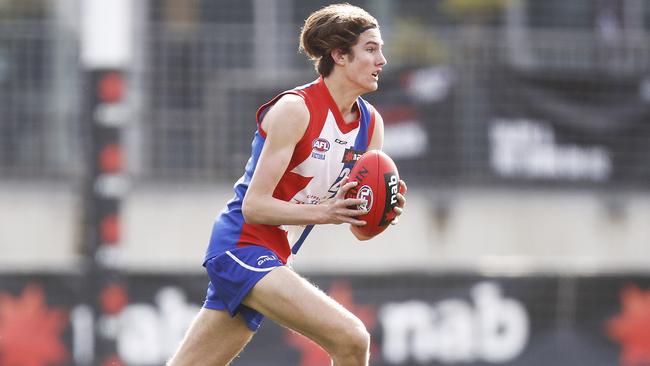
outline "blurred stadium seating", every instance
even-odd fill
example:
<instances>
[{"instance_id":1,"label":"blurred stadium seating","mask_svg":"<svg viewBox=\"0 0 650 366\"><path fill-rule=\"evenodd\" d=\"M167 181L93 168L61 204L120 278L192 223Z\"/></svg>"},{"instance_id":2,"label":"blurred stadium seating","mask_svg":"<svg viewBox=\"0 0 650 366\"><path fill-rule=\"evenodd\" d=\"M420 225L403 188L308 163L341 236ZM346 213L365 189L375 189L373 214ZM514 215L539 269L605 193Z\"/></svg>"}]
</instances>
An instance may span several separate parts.
<instances>
[{"instance_id":1,"label":"blurred stadium seating","mask_svg":"<svg viewBox=\"0 0 650 366\"><path fill-rule=\"evenodd\" d=\"M423 132L410 151L398 151L412 181L459 185L493 183L496 175L489 163L491 143L487 135L494 101L511 97L507 85L497 81L517 77L520 84L530 80L533 87L544 82L550 93L571 81L573 99L615 104L617 96L627 81L632 99L637 86L639 103L647 102L650 51L647 40L648 5L641 1L590 2L451 1L360 2L380 17L389 61L380 92L368 96L388 117L387 125L411 122L416 126L389 129L408 137ZM294 2L286 0L272 4L250 1L161 1L142 6L141 23L136 29L137 48L135 65L129 72L134 113L128 132L133 179L206 183L229 182L238 177L248 153L253 112L260 103L279 91L315 77L310 63L297 50L297 37L302 20L311 10L326 3L317 1ZM84 132L82 76L77 54L79 46L75 26L55 16L66 11L56 9L57 2L32 2L28 12L19 2L8 2L2 24L2 130L2 179L77 179L81 171ZM611 154L623 154L633 160L648 151L628 151L639 137L649 138L648 126L640 126L633 137L623 134L608 147ZM642 163L631 166L622 160L613 169L642 171L637 178L602 180L602 186L616 188L616 183L645 187L650 177ZM577 127L595 135L576 142L598 144L598 125L589 127L589 121L577 121ZM588 180L560 178L543 181L581 188ZM512 179L498 184L523 184L540 181L534 179ZM550 121L557 124L570 124L565 121Z\"/></svg>"}]
</instances>

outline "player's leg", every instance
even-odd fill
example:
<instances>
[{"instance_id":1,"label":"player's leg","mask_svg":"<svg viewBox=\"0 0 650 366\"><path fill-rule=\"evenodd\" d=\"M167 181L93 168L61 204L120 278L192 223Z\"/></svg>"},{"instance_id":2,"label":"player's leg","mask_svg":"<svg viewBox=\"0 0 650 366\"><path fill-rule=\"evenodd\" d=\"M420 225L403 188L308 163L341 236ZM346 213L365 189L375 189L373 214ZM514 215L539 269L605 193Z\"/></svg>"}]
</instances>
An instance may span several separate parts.
<instances>
[{"instance_id":1,"label":"player's leg","mask_svg":"<svg viewBox=\"0 0 650 366\"><path fill-rule=\"evenodd\" d=\"M244 304L262 313L277 322L302 334L316 342L330 354L336 366L368 365L370 337L364 325L356 316L290 269L286 267L278 267L269 273L258 282L244 300Z\"/></svg>"},{"instance_id":2,"label":"player's leg","mask_svg":"<svg viewBox=\"0 0 650 366\"><path fill-rule=\"evenodd\" d=\"M177 352L167 364L167 366L207 366L228 365L239 353L249 341L254 333L249 329L241 315L231 317L227 311L202 308L187 332Z\"/></svg>"}]
</instances>

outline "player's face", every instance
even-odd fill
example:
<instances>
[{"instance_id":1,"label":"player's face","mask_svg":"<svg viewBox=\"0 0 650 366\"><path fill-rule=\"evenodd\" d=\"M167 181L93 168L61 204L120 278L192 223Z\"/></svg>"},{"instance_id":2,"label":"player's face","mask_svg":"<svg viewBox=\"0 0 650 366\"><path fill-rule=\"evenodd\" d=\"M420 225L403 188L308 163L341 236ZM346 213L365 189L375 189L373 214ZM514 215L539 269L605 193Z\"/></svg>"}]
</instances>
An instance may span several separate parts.
<instances>
[{"instance_id":1,"label":"player's face","mask_svg":"<svg viewBox=\"0 0 650 366\"><path fill-rule=\"evenodd\" d=\"M352 55L348 55L349 64L346 71L348 78L365 92L375 91L378 87L379 76L383 66L388 62L382 53L383 41L379 30L374 28L364 31L359 37L357 44L352 47Z\"/></svg>"}]
</instances>

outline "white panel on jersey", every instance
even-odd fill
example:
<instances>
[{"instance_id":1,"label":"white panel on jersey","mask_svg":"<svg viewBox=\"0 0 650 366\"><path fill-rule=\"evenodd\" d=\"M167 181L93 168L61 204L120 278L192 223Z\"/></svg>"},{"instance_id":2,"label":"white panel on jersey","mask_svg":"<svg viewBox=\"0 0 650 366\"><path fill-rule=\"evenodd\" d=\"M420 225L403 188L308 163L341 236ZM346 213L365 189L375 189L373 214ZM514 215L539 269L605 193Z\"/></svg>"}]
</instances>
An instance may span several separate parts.
<instances>
[{"instance_id":1,"label":"white panel on jersey","mask_svg":"<svg viewBox=\"0 0 650 366\"><path fill-rule=\"evenodd\" d=\"M292 172L305 177L314 177L304 189L299 192L294 196L292 201L298 203L316 204L321 203L331 198L337 189L330 189L343 177L349 173L349 169L345 168L342 159L346 149L352 147L357 136L359 129L355 129L346 134L339 130L336 120L331 111L328 111L328 115L318 138L313 141L319 140L313 147L308 158L293 169Z\"/></svg>"}]
</instances>

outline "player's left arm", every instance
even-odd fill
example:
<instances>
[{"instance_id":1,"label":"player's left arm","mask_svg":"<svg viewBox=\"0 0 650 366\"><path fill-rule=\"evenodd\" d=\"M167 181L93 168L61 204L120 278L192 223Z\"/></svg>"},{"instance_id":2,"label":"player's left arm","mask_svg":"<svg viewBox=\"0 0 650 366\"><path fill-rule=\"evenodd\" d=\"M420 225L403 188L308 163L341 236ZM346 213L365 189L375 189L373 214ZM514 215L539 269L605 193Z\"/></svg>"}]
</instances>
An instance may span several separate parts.
<instances>
[{"instance_id":1,"label":"player's left arm","mask_svg":"<svg viewBox=\"0 0 650 366\"><path fill-rule=\"evenodd\" d=\"M368 150L381 150L383 146L384 136L384 125L383 118L377 110L373 108L374 110L375 124L372 137L368 146ZM400 179L400 187L398 195L397 193L398 204L394 209L396 216L390 223L394 225L397 224L399 216L402 214L406 199L404 195L406 193L407 189L406 183Z\"/></svg>"},{"instance_id":2,"label":"player's left arm","mask_svg":"<svg viewBox=\"0 0 650 366\"><path fill-rule=\"evenodd\" d=\"M384 137L384 126L383 119L376 109L374 111L375 122L372 136L367 150L382 150ZM397 224L398 218L402 214L406 199L404 195L406 193L407 189L406 183L400 179L400 189L397 195L398 203L394 210L397 216L390 223L394 225ZM368 237L355 230L355 225L349 225L352 232L358 240L368 240L373 237Z\"/></svg>"}]
</instances>

